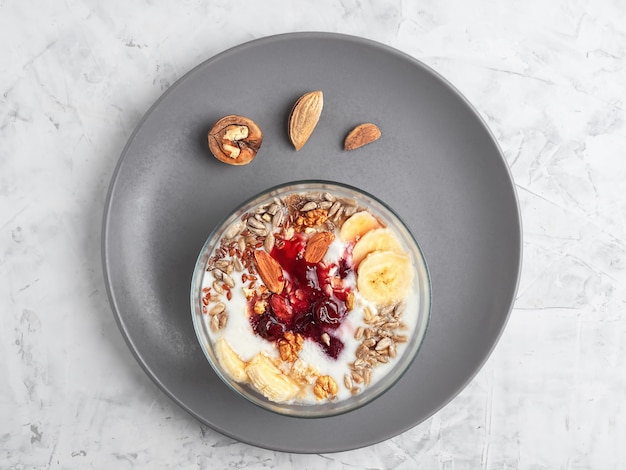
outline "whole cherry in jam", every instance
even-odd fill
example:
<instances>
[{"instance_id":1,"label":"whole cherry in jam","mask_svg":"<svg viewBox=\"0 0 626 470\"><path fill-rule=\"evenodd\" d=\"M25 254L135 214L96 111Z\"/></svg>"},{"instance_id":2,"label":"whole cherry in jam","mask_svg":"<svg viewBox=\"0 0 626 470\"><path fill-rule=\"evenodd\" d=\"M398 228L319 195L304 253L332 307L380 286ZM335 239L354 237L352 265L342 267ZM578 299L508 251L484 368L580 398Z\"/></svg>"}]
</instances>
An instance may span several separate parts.
<instances>
[{"instance_id":1,"label":"whole cherry in jam","mask_svg":"<svg viewBox=\"0 0 626 470\"><path fill-rule=\"evenodd\" d=\"M269 298L269 303L271 310L280 321L287 324L291 321L291 317L293 313L293 308L288 299L280 295L274 294Z\"/></svg>"},{"instance_id":2,"label":"whole cherry in jam","mask_svg":"<svg viewBox=\"0 0 626 470\"><path fill-rule=\"evenodd\" d=\"M330 299L322 300L315 303L314 310L316 320L323 325L334 328L338 327L341 322L342 316L340 312L339 307L336 302Z\"/></svg>"},{"instance_id":3,"label":"whole cherry in jam","mask_svg":"<svg viewBox=\"0 0 626 470\"><path fill-rule=\"evenodd\" d=\"M286 330L286 325L269 312L258 315L252 315L250 318L252 326L256 334L269 341L276 341L282 338Z\"/></svg>"}]
</instances>

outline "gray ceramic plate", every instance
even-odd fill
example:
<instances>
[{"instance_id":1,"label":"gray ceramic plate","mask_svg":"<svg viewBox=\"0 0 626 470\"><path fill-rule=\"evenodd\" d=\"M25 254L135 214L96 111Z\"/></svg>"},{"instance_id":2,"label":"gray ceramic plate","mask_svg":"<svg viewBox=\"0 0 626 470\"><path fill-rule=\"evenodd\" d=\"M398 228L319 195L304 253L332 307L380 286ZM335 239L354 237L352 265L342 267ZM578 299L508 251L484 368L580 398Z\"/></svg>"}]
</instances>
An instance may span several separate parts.
<instances>
[{"instance_id":1,"label":"gray ceramic plate","mask_svg":"<svg viewBox=\"0 0 626 470\"><path fill-rule=\"evenodd\" d=\"M168 396L204 424L226 435L257 446L292 452L327 452L347 450L379 442L410 429L440 409L466 385L486 360L503 330L515 296L521 261L521 229L517 200L508 168L492 135L466 100L438 75L413 58L381 44L349 36L320 33L297 33L264 38L233 48L199 65L176 83L149 110L124 149L110 187L103 226L103 262L112 308L126 341L143 369ZM271 186L300 179L333 180L357 186L391 205L410 227L424 251L432 277L432 317L421 351L410 369L391 390L367 406L344 415L320 419L295 419L265 411L233 393L213 372L196 341L188 300L195 259L214 225L245 200ZM206 145L206 131L223 115L243 114L258 122L264 133L264 143L254 162L242 168L226 165L211 157ZM300 152L293 151L286 134L287 117L293 103L304 92L323 89L325 102L322 118L309 141ZM342 140L349 129L367 120L379 124L383 136L378 142L351 152L342 151Z\"/></svg>"}]
</instances>

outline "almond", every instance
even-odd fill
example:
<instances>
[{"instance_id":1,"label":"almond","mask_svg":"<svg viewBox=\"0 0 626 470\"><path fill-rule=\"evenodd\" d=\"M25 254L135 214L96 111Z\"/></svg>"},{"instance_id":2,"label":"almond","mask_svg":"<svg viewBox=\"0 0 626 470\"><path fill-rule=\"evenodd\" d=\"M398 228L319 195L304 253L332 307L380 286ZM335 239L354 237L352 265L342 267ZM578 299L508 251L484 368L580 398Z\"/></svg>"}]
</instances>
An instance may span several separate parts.
<instances>
[{"instance_id":1,"label":"almond","mask_svg":"<svg viewBox=\"0 0 626 470\"><path fill-rule=\"evenodd\" d=\"M291 141L297 151L301 149L308 140L317 124L323 108L323 95L322 91L314 91L302 95L296 102L290 114L288 121L288 133Z\"/></svg>"},{"instance_id":2,"label":"almond","mask_svg":"<svg viewBox=\"0 0 626 470\"><path fill-rule=\"evenodd\" d=\"M335 238L333 233L329 232L318 232L311 237L307 243L304 254L305 261L309 263L316 264L320 262L324 257L328 249L328 248Z\"/></svg>"},{"instance_id":3,"label":"almond","mask_svg":"<svg viewBox=\"0 0 626 470\"><path fill-rule=\"evenodd\" d=\"M377 125L370 123L365 123L359 125L349 132L345 139L344 146L344 150L353 150L378 140L381 136L381 132Z\"/></svg>"},{"instance_id":4,"label":"almond","mask_svg":"<svg viewBox=\"0 0 626 470\"><path fill-rule=\"evenodd\" d=\"M284 288L284 277L282 268L278 262L267 252L260 250L254 250L254 260L257 271L266 287L273 293L281 293Z\"/></svg>"}]
</instances>

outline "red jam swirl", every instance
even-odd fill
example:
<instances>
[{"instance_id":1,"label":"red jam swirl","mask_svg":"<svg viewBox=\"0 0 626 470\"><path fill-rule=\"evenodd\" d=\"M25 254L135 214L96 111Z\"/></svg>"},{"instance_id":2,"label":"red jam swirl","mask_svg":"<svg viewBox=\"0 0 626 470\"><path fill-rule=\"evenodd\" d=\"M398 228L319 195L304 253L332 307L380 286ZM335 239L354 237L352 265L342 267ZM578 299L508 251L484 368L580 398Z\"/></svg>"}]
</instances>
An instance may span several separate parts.
<instances>
[{"instance_id":1,"label":"red jam swirl","mask_svg":"<svg viewBox=\"0 0 626 470\"><path fill-rule=\"evenodd\" d=\"M337 359L345 344L333 334L342 323L348 312L346 301L351 289L345 286L345 279L351 271L350 253L348 249L337 263L320 262L315 264L305 262L304 253L307 238L302 234L296 234L293 238L276 244L270 254L281 266L286 275L284 291L279 294L270 294L264 314L256 314L252 311L259 298L256 294L249 300L250 322L255 333L269 341L276 341L282 338L287 331L298 333L318 344L328 357Z\"/></svg>"}]
</instances>

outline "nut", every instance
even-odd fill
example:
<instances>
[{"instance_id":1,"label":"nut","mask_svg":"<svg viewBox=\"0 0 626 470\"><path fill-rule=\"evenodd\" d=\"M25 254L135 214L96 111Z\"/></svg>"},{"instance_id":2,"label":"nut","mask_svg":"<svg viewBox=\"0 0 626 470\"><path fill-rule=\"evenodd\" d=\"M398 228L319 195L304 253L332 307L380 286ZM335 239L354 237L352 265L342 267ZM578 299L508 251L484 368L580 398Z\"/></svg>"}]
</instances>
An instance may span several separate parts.
<instances>
[{"instance_id":1,"label":"nut","mask_svg":"<svg viewBox=\"0 0 626 470\"><path fill-rule=\"evenodd\" d=\"M301 149L308 140L317 124L323 108L323 95L322 91L314 91L302 95L296 102L293 107L288 120L288 133L291 141L297 151Z\"/></svg>"},{"instance_id":2,"label":"nut","mask_svg":"<svg viewBox=\"0 0 626 470\"><path fill-rule=\"evenodd\" d=\"M247 117L236 115L228 115L218 120L208 133L208 145L210 150L217 159L225 163L233 165L244 165L250 163L255 157L261 146L263 138L261 130L256 123Z\"/></svg>"},{"instance_id":3,"label":"nut","mask_svg":"<svg viewBox=\"0 0 626 470\"><path fill-rule=\"evenodd\" d=\"M320 400L335 397L338 391L338 387L337 384L333 378L327 375L319 376L314 387L314 393L317 399Z\"/></svg>"},{"instance_id":4,"label":"nut","mask_svg":"<svg viewBox=\"0 0 626 470\"><path fill-rule=\"evenodd\" d=\"M273 293L280 293L283 291L285 283L282 268L278 262L266 252L261 250L255 250L253 254L256 268L265 286Z\"/></svg>"},{"instance_id":5,"label":"nut","mask_svg":"<svg viewBox=\"0 0 626 470\"><path fill-rule=\"evenodd\" d=\"M303 214L297 216L294 222L295 224L295 230L299 231L303 231L307 229L307 228L316 227L326 222L328 215L328 211L324 209L318 209L320 208L308 211Z\"/></svg>"},{"instance_id":6,"label":"nut","mask_svg":"<svg viewBox=\"0 0 626 470\"><path fill-rule=\"evenodd\" d=\"M381 132L378 126L372 123L365 123L357 126L349 132L344 141L344 150L353 150L378 140L381 136Z\"/></svg>"},{"instance_id":7,"label":"nut","mask_svg":"<svg viewBox=\"0 0 626 470\"><path fill-rule=\"evenodd\" d=\"M257 300L254 305L253 308L254 313L258 315L265 313L265 312L267 308L267 301L263 300Z\"/></svg>"},{"instance_id":8,"label":"nut","mask_svg":"<svg viewBox=\"0 0 626 470\"><path fill-rule=\"evenodd\" d=\"M329 232L317 232L308 240L304 254L304 258L307 263L317 264L323 259L330 245L335 238L333 233Z\"/></svg>"},{"instance_id":9,"label":"nut","mask_svg":"<svg viewBox=\"0 0 626 470\"><path fill-rule=\"evenodd\" d=\"M345 302L346 308L348 312L352 311L355 305L355 296L354 292L350 291L348 294Z\"/></svg>"},{"instance_id":10,"label":"nut","mask_svg":"<svg viewBox=\"0 0 626 470\"><path fill-rule=\"evenodd\" d=\"M300 333L295 334L289 331L278 341L278 348L280 356L283 361L294 362L298 357L298 352L302 349L304 342L304 338Z\"/></svg>"}]
</instances>

